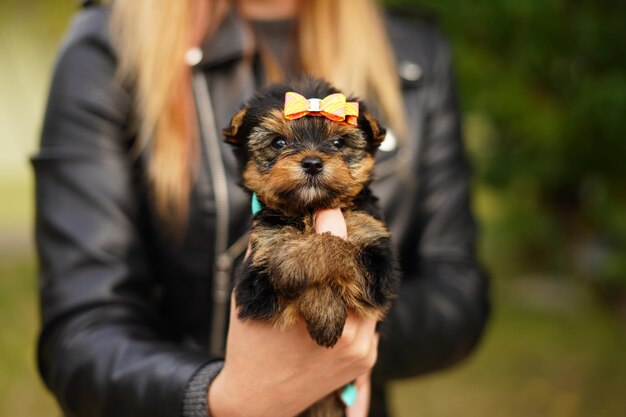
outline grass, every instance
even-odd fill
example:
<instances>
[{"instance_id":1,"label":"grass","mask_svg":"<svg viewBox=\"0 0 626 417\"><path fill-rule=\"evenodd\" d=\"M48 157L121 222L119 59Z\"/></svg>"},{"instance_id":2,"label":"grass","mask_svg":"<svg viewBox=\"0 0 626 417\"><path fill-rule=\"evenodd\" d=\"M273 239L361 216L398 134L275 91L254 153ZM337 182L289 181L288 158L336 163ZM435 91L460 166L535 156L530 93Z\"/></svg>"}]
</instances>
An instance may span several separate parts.
<instances>
[{"instance_id":1,"label":"grass","mask_svg":"<svg viewBox=\"0 0 626 417\"><path fill-rule=\"evenodd\" d=\"M626 385L626 363L623 358L626 347L626 338L623 327L604 311L581 286L572 291L572 283L534 279L496 282L495 307L491 323L483 343L474 357L458 368L420 379L398 383L391 390L398 417L491 416L524 417L581 417L586 416L621 417L626 415L626 403L623 396ZM554 303L537 302L536 298L543 298L546 293L555 295Z\"/></svg>"}]
</instances>

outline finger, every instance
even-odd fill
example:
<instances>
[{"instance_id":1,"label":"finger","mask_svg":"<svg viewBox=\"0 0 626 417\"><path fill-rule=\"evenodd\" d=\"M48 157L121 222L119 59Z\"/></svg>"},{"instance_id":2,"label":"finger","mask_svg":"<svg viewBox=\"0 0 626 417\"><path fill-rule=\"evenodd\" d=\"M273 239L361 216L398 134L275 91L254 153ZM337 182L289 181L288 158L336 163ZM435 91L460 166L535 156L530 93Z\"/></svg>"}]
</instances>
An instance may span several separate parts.
<instances>
[{"instance_id":1,"label":"finger","mask_svg":"<svg viewBox=\"0 0 626 417\"><path fill-rule=\"evenodd\" d=\"M230 309L230 317L231 321L238 311L238 308L236 304L235 297L235 292L234 289L231 293L231 297L230 304L231 302Z\"/></svg>"},{"instance_id":2,"label":"finger","mask_svg":"<svg viewBox=\"0 0 626 417\"><path fill-rule=\"evenodd\" d=\"M355 382L357 389L357 397L355 403L350 407L346 409L346 417L364 417L368 416L371 394L370 372L368 371L357 378Z\"/></svg>"},{"instance_id":3,"label":"finger","mask_svg":"<svg viewBox=\"0 0 626 417\"><path fill-rule=\"evenodd\" d=\"M337 208L335 209L323 209L315 212L315 232L320 234L323 233L328 232L343 239L347 239L347 227L341 209Z\"/></svg>"},{"instance_id":4,"label":"finger","mask_svg":"<svg viewBox=\"0 0 626 417\"><path fill-rule=\"evenodd\" d=\"M364 387L369 384L371 375L371 370L367 370L369 371L363 373L356 378L354 384L355 382L356 387L360 389L362 387Z\"/></svg>"},{"instance_id":5,"label":"finger","mask_svg":"<svg viewBox=\"0 0 626 417\"><path fill-rule=\"evenodd\" d=\"M252 249L250 240L248 240L248 244L246 252L244 257L244 261L248 259L251 254ZM254 228L254 227L257 223L258 222L254 221L252 223L252 228Z\"/></svg>"},{"instance_id":6,"label":"finger","mask_svg":"<svg viewBox=\"0 0 626 417\"><path fill-rule=\"evenodd\" d=\"M368 364L371 372L371 368L373 368L377 360L378 352L379 338L380 338L378 333L375 333L370 346L370 350L368 360Z\"/></svg>"},{"instance_id":7,"label":"finger","mask_svg":"<svg viewBox=\"0 0 626 417\"><path fill-rule=\"evenodd\" d=\"M244 261L248 259L251 254L252 249L251 244L251 243L249 240L246 252L244 257Z\"/></svg>"},{"instance_id":8,"label":"finger","mask_svg":"<svg viewBox=\"0 0 626 417\"><path fill-rule=\"evenodd\" d=\"M358 343L360 341L364 342L368 341L373 337L376 332L376 320L366 318L357 316L357 328L355 338L355 343Z\"/></svg>"},{"instance_id":9,"label":"finger","mask_svg":"<svg viewBox=\"0 0 626 417\"><path fill-rule=\"evenodd\" d=\"M359 343L368 344L369 339L371 338L375 331L376 321L364 318L349 310L344 327L341 338L338 345L347 347Z\"/></svg>"},{"instance_id":10,"label":"finger","mask_svg":"<svg viewBox=\"0 0 626 417\"><path fill-rule=\"evenodd\" d=\"M230 322L229 327L236 325L242 324L245 322L250 324L250 320L243 320L239 317L240 307L237 303L236 300L235 290L231 291L230 308Z\"/></svg>"},{"instance_id":11,"label":"finger","mask_svg":"<svg viewBox=\"0 0 626 417\"><path fill-rule=\"evenodd\" d=\"M353 313L349 311L344 326L343 330L342 335L339 342L339 346L348 346L352 344L356 339L360 324L360 318Z\"/></svg>"}]
</instances>

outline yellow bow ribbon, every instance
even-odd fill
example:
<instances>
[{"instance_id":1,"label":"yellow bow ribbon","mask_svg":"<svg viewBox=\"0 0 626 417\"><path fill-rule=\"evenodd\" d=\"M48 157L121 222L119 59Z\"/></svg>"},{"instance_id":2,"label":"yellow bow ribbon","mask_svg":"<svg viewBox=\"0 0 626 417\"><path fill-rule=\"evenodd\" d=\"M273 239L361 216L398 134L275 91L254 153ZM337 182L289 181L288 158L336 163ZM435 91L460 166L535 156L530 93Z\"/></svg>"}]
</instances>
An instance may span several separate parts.
<instances>
[{"instance_id":1,"label":"yellow bow ribbon","mask_svg":"<svg viewBox=\"0 0 626 417\"><path fill-rule=\"evenodd\" d=\"M306 116L324 116L331 120L339 122L343 122L357 127L357 120L359 112L359 102L347 102L345 95L338 93L329 95L323 99L319 99L315 98L307 99L303 96L294 92L287 92L285 96L284 115L289 120L294 120Z\"/></svg>"}]
</instances>

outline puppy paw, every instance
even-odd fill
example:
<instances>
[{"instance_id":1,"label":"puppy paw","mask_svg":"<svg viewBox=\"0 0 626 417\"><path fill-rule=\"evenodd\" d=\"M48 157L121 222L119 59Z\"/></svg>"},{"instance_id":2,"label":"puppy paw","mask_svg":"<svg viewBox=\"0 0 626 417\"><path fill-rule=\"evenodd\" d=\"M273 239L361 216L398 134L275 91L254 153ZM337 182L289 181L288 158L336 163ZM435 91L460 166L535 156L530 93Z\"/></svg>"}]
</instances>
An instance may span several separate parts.
<instances>
[{"instance_id":1,"label":"puppy paw","mask_svg":"<svg viewBox=\"0 0 626 417\"><path fill-rule=\"evenodd\" d=\"M278 273L274 268L270 274L280 295L288 299L293 299L302 293L305 289L310 281L307 277L305 269L295 263L290 265L283 265L283 266Z\"/></svg>"},{"instance_id":2,"label":"puppy paw","mask_svg":"<svg viewBox=\"0 0 626 417\"><path fill-rule=\"evenodd\" d=\"M311 338L319 345L327 347L331 347L335 345L341 336L347 315L347 310L341 298L334 294L331 288L327 286L314 286L307 289L298 299L298 309L306 325Z\"/></svg>"},{"instance_id":3,"label":"puppy paw","mask_svg":"<svg viewBox=\"0 0 626 417\"><path fill-rule=\"evenodd\" d=\"M358 271L356 260L358 252L355 245L339 237L332 235L329 231L321 234L311 235L309 244L312 249L310 258L311 274L316 282L330 283L336 280L342 281L354 279Z\"/></svg>"},{"instance_id":4,"label":"puppy paw","mask_svg":"<svg viewBox=\"0 0 626 417\"><path fill-rule=\"evenodd\" d=\"M346 300L349 307L357 309L363 307L381 316L385 314L397 292L399 281L397 261L391 242L390 234L382 222L363 212L347 212L346 217L349 239L358 249L358 263L364 279L365 294L358 294L359 296Z\"/></svg>"},{"instance_id":5,"label":"puppy paw","mask_svg":"<svg viewBox=\"0 0 626 417\"><path fill-rule=\"evenodd\" d=\"M280 291L295 296L302 292L306 286L321 283L328 282L336 277L344 277L353 273L355 269L356 249L354 245L328 233L303 235L278 249L273 257L267 261L268 272L274 281L274 286Z\"/></svg>"},{"instance_id":6,"label":"puppy paw","mask_svg":"<svg viewBox=\"0 0 626 417\"><path fill-rule=\"evenodd\" d=\"M382 239L390 239L390 234L383 222L364 212L354 211L348 211L344 214L348 233L348 237L349 241L359 248L370 246Z\"/></svg>"},{"instance_id":7,"label":"puppy paw","mask_svg":"<svg viewBox=\"0 0 626 417\"><path fill-rule=\"evenodd\" d=\"M399 285L399 269L390 239L382 239L376 241L370 246L363 247L359 255L359 262L364 273L367 289L368 301L383 314L390 308L392 300L394 299L398 291Z\"/></svg>"}]
</instances>

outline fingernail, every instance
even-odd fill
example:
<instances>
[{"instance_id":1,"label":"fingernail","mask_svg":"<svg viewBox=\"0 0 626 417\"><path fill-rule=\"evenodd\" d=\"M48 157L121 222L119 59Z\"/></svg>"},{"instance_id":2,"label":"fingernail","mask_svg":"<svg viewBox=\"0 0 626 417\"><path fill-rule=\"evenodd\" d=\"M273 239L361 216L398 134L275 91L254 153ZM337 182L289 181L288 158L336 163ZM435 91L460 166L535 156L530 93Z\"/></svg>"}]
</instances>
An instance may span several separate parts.
<instances>
[{"instance_id":1,"label":"fingernail","mask_svg":"<svg viewBox=\"0 0 626 417\"><path fill-rule=\"evenodd\" d=\"M351 407L355 402L357 398L358 390L354 383L349 383L351 384L346 385L339 396L346 407Z\"/></svg>"}]
</instances>

